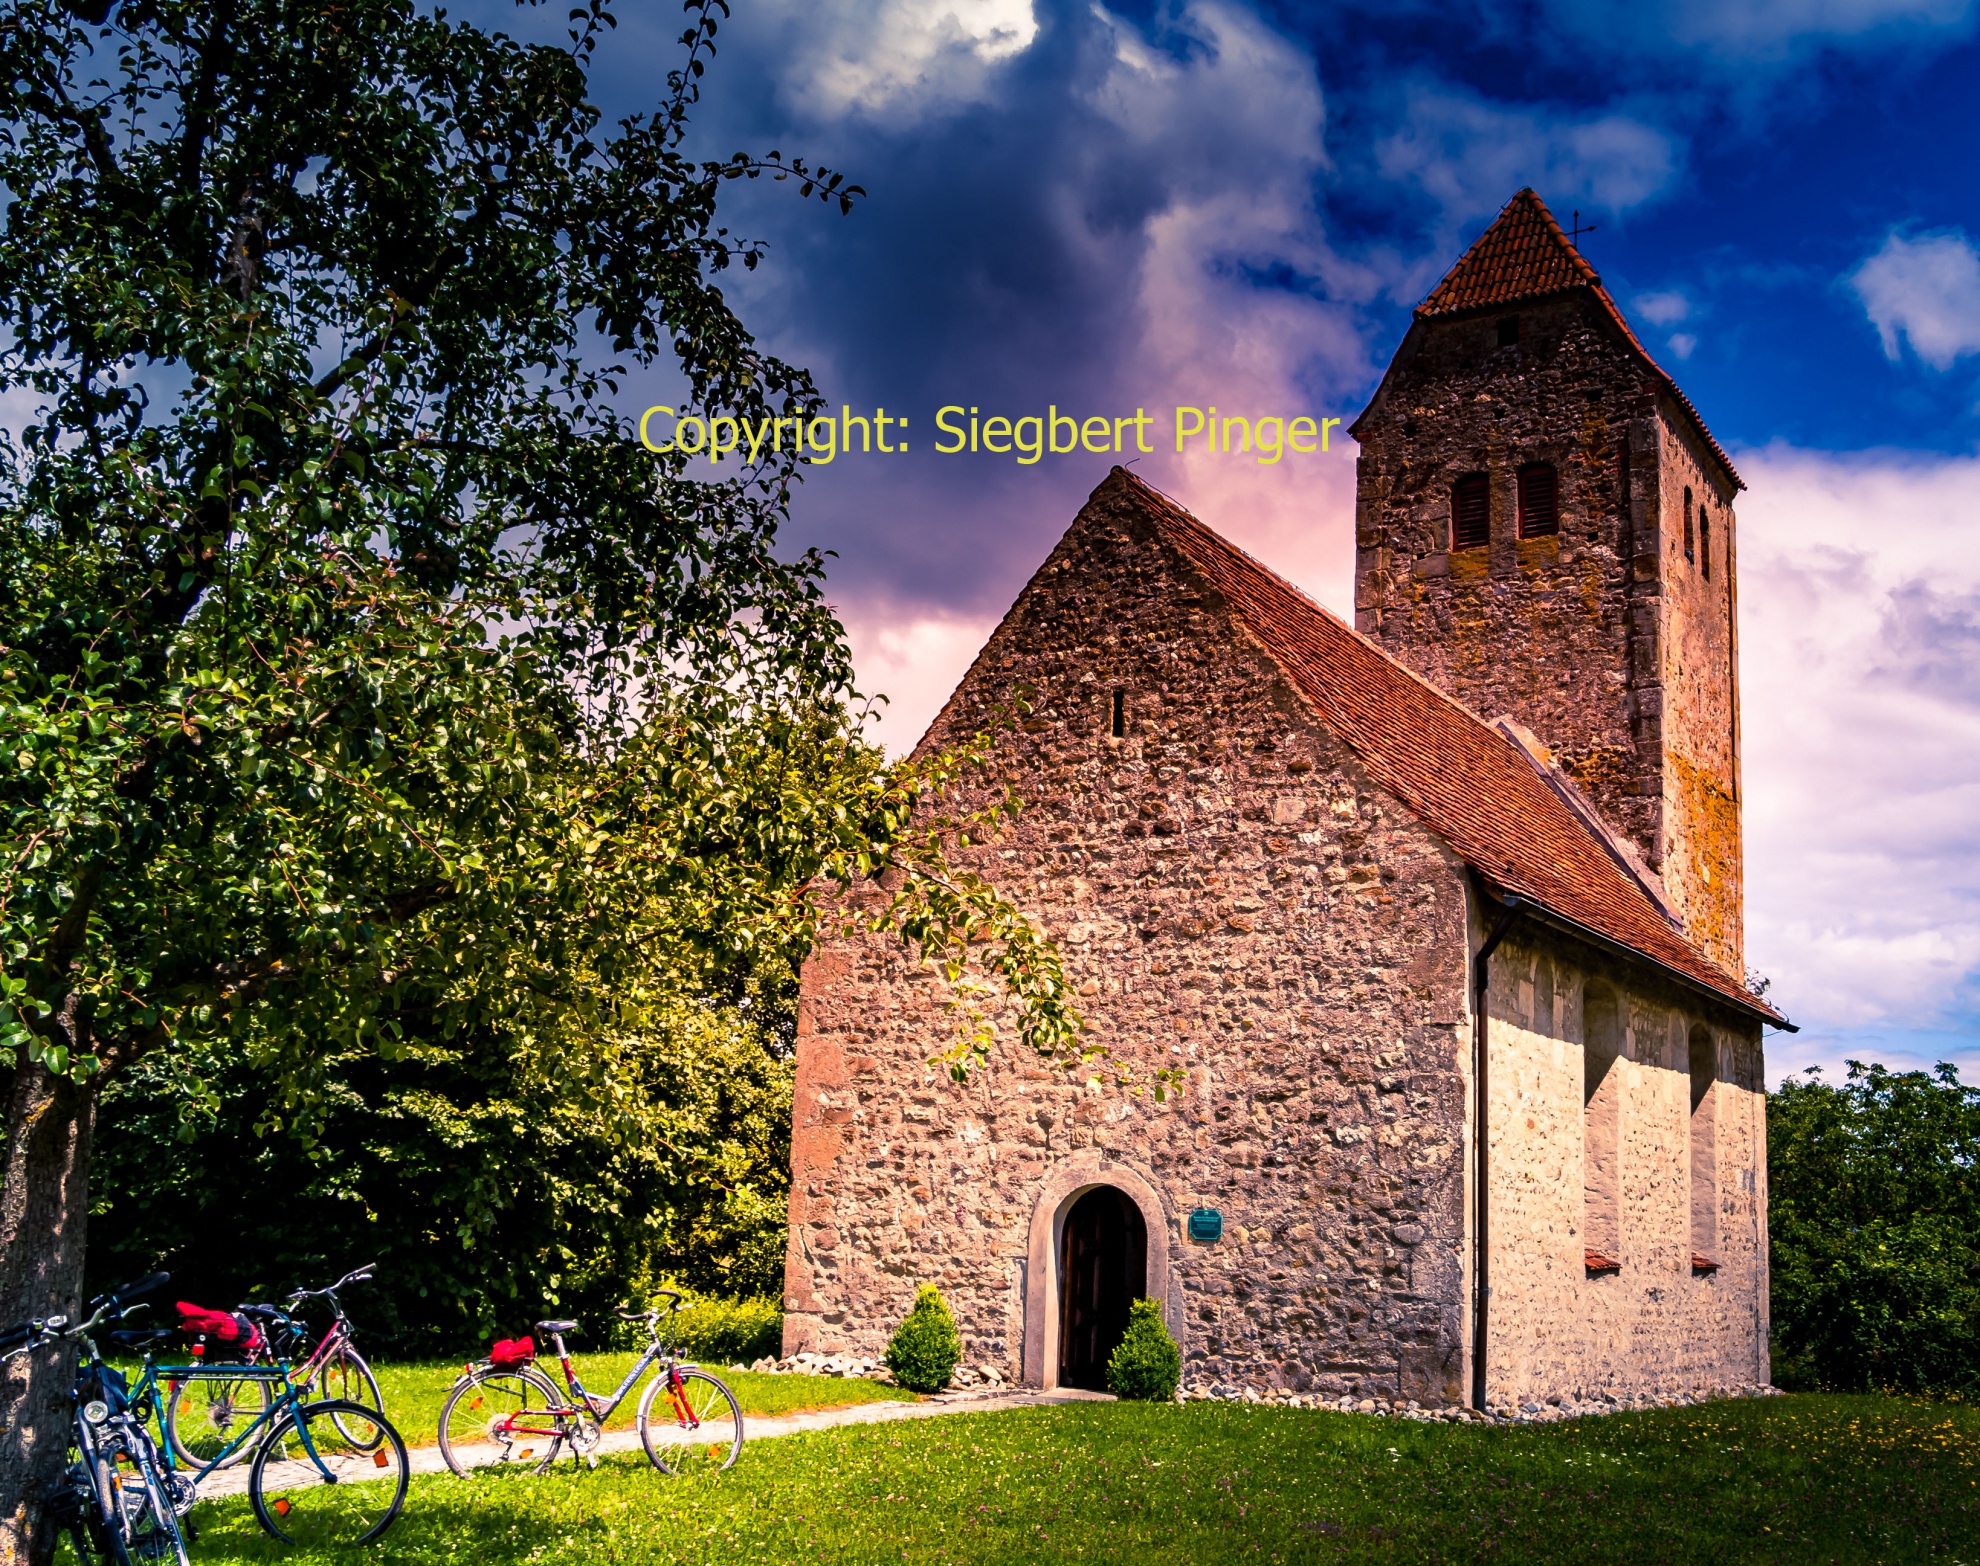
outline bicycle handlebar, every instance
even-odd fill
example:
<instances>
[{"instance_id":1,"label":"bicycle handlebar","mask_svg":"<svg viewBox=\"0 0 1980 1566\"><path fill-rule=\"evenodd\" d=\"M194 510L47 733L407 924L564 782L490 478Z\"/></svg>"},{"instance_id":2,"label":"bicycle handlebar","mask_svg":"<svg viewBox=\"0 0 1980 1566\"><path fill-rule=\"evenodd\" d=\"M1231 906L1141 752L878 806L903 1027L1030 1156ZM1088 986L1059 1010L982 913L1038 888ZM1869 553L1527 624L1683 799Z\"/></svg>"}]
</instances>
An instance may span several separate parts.
<instances>
[{"instance_id":1,"label":"bicycle handlebar","mask_svg":"<svg viewBox=\"0 0 1980 1566\"><path fill-rule=\"evenodd\" d=\"M91 1307L113 1308L120 1305L126 1300L150 1293L171 1282L171 1273L160 1271L130 1282L104 1294L91 1301Z\"/></svg>"},{"instance_id":2,"label":"bicycle handlebar","mask_svg":"<svg viewBox=\"0 0 1980 1566\"><path fill-rule=\"evenodd\" d=\"M297 1290L288 1297L288 1303L293 1305L311 1297L333 1297L337 1290L353 1283L372 1280L377 1265L375 1262L366 1264L352 1271L332 1284L320 1289L310 1290Z\"/></svg>"}]
</instances>

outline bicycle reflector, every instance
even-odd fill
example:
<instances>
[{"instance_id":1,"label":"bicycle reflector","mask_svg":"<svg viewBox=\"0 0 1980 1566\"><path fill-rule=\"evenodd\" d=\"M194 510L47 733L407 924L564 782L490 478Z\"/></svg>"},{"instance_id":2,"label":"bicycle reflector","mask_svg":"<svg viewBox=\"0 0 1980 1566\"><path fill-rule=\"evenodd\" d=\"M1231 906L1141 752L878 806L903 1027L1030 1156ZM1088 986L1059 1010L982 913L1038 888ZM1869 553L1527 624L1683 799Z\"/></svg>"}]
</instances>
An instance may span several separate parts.
<instances>
[{"instance_id":1,"label":"bicycle reflector","mask_svg":"<svg viewBox=\"0 0 1980 1566\"><path fill-rule=\"evenodd\" d=\"M373 1462L376 1467L383 1468L389 1466L389 1458L387 1453L382 1447L373 1453Z\"/></svg>"},{"instance_id":2,"label":"bicycle reflector","mask_svg":"<svg viewBox=\"0 0 1980 1566\"><path fill-rule=\"evenodd\" d=\"M98 1425L107 1420L110 1414L109 1406L103 1400L91 1400L85 1404L82 1411L85 1421L92 1425Z\"/></svg>"}]
</instances>

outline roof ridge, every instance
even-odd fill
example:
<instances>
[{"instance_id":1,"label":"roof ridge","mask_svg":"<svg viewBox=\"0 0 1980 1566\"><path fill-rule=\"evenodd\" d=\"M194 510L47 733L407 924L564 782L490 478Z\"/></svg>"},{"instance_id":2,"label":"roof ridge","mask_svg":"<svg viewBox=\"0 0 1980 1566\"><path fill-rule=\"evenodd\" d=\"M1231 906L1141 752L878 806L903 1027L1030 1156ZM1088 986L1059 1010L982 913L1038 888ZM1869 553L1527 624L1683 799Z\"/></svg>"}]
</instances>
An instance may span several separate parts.
<instances>
[{"instance_id":1,"label":"roof ridge","mask_svg":"<svg viewBox=\"0 0 1980 1566\"><path fill-rule=\"evenodd\" d=\"M1196 573L1227 602L1234 621L1279 666L1296 692L1370 773L1478 874L1558 921L1625 950L1705 992L1785 1026L1786 1018L1747 989L1742 978L1696 947L1615 851L1510 736L1398 660L1278 574L1132 473L1116 468L1107 481L1135 500Z\"/></svg>"}]
</instances>

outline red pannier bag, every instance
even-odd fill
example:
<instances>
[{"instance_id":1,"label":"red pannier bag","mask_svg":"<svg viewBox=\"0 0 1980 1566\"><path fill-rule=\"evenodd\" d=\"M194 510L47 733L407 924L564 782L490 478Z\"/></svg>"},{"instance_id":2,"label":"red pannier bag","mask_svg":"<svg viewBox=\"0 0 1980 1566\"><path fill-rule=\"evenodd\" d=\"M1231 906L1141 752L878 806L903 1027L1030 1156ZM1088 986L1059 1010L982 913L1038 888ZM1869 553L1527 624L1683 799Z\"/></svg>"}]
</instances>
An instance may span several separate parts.
<instances>
[{"instance_id":1,"label":"red pannier bag","mask_svg":"<svg viewBox=\"0 0 1980 1566\"><path fill-rule=\"evenodd\" d=\"M176 1306L180 1318L180 1330L189 1336L210 1339L221 1352L231 1356L250 1357L263 1346L263 1338L256 1324L244 1315L206 1309L181 1300Z\"/></svg>"},{"instance_id":2,"label":"red pannier bag","mask_svg":"<svg viewBox=\"0 0 1980 1566\"><path fill-rule=\"evenodd\" d=\"M533 1338L526 1336L521 1338L498 1340L492 1344L489 1355L492 1368L507 1370L521 1366L533 1358L535 1351Z\"/></svg>"}]
</instances>

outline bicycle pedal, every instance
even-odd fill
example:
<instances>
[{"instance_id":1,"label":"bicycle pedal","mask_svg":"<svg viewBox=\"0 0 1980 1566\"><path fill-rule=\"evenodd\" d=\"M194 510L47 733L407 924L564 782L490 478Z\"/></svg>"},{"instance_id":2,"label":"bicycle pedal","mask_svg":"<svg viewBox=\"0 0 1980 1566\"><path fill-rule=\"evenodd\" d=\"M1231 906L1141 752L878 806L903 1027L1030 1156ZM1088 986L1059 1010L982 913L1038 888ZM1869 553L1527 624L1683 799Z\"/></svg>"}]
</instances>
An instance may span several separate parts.
<instances>
[{"instance_id":1,"label":"bicycle pedal","mask_svg":"<svg viewBox=\"0 0 1980 1566\"><path fill-rule=\"evenodd\" d=\"M596 1471L600 1464L600 1460L596 1455L592 1455L585 1458L588 1469Z\"/></svg>"}]
</instances>

